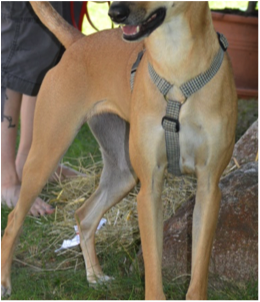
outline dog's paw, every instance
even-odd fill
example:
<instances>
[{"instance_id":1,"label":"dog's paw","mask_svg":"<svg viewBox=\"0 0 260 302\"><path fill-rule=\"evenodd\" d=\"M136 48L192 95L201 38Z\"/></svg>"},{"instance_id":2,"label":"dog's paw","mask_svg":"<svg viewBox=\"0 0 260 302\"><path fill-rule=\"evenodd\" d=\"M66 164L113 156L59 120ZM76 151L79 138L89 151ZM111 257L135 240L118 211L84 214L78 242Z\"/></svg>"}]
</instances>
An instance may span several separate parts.
<instances>
[{"instance_id":1,"label":"dog's paw","mask_svg":"<svg viewBox=\"0 0 260 302\"><path fill-rule=\"evenodd\" d=\"M6 297L11 295L11 288L10 287L6 287L2 285L1 286L1 297Z\"/></svg>"},{"instance_id":2,"label":"dog's paw","mask_svg":"<svg viewBox=\"0 0 260 302\"><path fill-rule=\"evenodd\" d=\"M105 283L111 281L115 280L114 279L113 277L110 277L106 275L104 275L98 279L98 283Z\"/></svg>"},{"instance_id":3,"label":"dog's paw","mask_svg":"<svg viewBox=\"0 0 260 302\"><path fill-rule=\"evenodd\" d=\"M106 275L101 275L103 276L99 276L94 278L88 279L89 285L91 287L95 287L99 285L101 285L114 280L114 278L112 277L110 277Z\"/></svg>"}]
</instances>

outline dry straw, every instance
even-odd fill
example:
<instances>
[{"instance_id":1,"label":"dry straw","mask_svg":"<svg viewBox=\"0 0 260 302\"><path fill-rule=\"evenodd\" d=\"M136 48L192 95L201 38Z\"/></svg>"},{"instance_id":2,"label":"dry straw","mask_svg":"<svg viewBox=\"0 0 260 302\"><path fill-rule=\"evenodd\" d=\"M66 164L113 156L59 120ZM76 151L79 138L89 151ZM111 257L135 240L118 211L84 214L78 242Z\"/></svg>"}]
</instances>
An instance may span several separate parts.
<instances>
[{"instance_id":1,"label":"dry straw","mask_svg":"<svg viewBox=\"0 0 260 302\"><path fill-rule=\"evenodd\" d=\"M55 184L51 183L47 184L43 193L44 197L49 199L50 204L56 207L55 216L54 221L50 222L47 227L49 238L48 248L54 251L60 247L64 239L71 239L75 235L74 226L76 222L74 215L75 211L88 199L98 186L102 169L102 162L95 162L93 159L93 163L86 168L81 167L76 167L87 176L85 177L79 177ZM134 245L140 242L138 222L137 203L136 199L139 189L138 185L119 203L110 209L104 216L108 222L96 234L96 249L98 254L104 251L112 245L119 251L122 250L128 251ZM185 176L181 177L172 177L167 175L164 182L164 187L162 195L162 200L164 208L164 220L168 220L186 200L195 194L196 188L196 181L194 177ZM55 269L64 269L64 264L71 263L74 268L83 262L81 252L79 248L72 248L72 249L60 251L58 255L66 255L66 261L59 263ZM229 170L224 173L227 174L236 167L229 166ZM71 165L67 162L66 165Z\"/></svg>"},{"instance_id":2,"label":"dry straw","mask_svg":"<svg viewBox=\"0 0 260 302\"><path fill-rule=\"evenodd\" d=\"M61 245L64 239L71 239L75 234L73 226L77 223L74 216L75 211L88 199L98 186L102 169L102 162L94 162L86 168L81 167L76 167L87 176L85 177L78 177L62 182L60 181L55 184L51 183L47 184L43 193L43 197L47 198L52 205L56 207L54 222L50 222L49 234L50 244L53 250L58 249ZM119 250L123 249L128 250L133 245L139 242L140 238L138 224L137 203L136 199L139 189L138 184L123 200L109 210L104 216L108 222L96 233L96 243L97 253L106 250L110 245L114 245ZM166 176L162 197L162 201L164 206L164 221L171 217L182 203L195 193L196 183L195 178L189 177L175 177ZM66 253L68 257L74 256L79 254L79 249L72 249L59 252L60 255Z\"/></svg>"}]
</instances>

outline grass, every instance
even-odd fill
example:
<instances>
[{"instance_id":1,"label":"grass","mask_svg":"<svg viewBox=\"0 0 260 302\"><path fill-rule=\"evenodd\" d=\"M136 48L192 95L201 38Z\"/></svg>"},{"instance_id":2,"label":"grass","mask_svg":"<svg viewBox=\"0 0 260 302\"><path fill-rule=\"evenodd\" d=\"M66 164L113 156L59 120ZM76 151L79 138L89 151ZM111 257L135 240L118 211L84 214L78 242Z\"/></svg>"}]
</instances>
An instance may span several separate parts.
<instances>
[{"instance_id":1,"label":"grass","mask_svg":"<svg viewBox=\"0 0 260 302\"><path fill-rule=\"evenodd\" d=\"M238 102L238 119L236 133L236 141L244 134L247 129L251 126L252 122L258 119L258 101L254 99L248 100L239 99Z\"/></svg>"},{"instance_id":2,"label":"grass","mask_svg":"<svg viewBox=\"0 0 260 302\"><path fill-rule=\"evenodd\" d=\"M91 163L91 158L93 158L92 160L97 161L101 160L101 152L100 154L99 146L87 124L84 124L78 134L75 138L73 143L69 148L63 160L66 164L67 161L71 164L77 167L77 166L81 166L85 167L87 166Z\"/></svg>"},{"instance_id":3,"label":"grass","mask_svg":"<svg viewBox=\"0 0 260 302\"><path fill-rule=\"evenodd\" d=\"M99 256L105 273L116 278L110 284L102 285L95 288L90 287L86 281L84 265L81 262L77 267L71 268L71 261L64 256L58 256L45 245L48 240L46 231L48 224L52 222L53 216L37 219L28 217L25 222L24 229L21 239L15 254L15 258L12 268L12 275L13 289L12 294L9 300L141 300L144 296L144 279L143 272L139 270L136 260L137 246L133 247L131 251L127 253L123 252L116 252L117 248L112 246ZM209 291L209 300L257 300L258 296L258 285L257 281L249 281L245 285L240 286L234 283L213 279L215 280L210 282ZM180 279L174 282L164 274L164 289L167 299L172 300L184 300L190 278ZM1 226L3 230L6 223L6 215L10 211L2 207L2 217ZM59 270L53 270L57 263L66 261L67 269ZM34 258L34 266L24 265Z\"/></svg>"},{"instance_id":4,"label":"grass","mask_svg":"<svg viewBox=\"0 0 260 302\"><path fill-rule=\"evenodd\" d=\"M209 5L211 9L222 9L226 8L237 9L241 9L239 10L244 11L246 10L248 5L248 1L209 1Z\"/></svg>"},{"instance_id":5,"label":"grass","mask_svg":"<svg viewBox=\"0 0 260 302\"><path fill-rule=\"evenodd\" d=\"M112 283L95 288L91 288L86 281L85 271L82 257L79 257L76 264L66 253L59 255L55 254L49 239L49 225L54 223L55 215L38 218L27 217L24 226L20 241L16 250L12 270L13 291L9 300L132 300L141 300L144 296L144 274L137 264L136 257L140 244L133 245L130 250L119 249L115 244L109 247L100 253L99 258L105 273L116 278ZM101 159L99 148L88 126L84 124L62 161L76 167L86 166ZM209 288L209 300L258 300L258 284L256 280L251 280L242 286L234 283L211 280ZM243 134L251 123L258 117L257 103L254 99L250 101L239 100L239 115L237 135L237 139ZM189 277L177 279L174 283L168 276L164 271L164 289L168 300L184 300L189 282ZM107 8L106 4L96 4L92 3L91 14L93 21L99 23L99 29L110 27L110 20L106 19ZM2 235L5 228L10 210L2 206L1 211L1 225ZM104 22L100 23L98 17L103 9L102 19ZM89 34L92 30L88 26L83 29ZM76 247L71 252L78 253L80 248ZM240 5L246 1L229 1L233 3L236 2ZM62 269L56 269L62 263ZM219 4L220 1L211 1Z\"/></svg>"}]
</instances>

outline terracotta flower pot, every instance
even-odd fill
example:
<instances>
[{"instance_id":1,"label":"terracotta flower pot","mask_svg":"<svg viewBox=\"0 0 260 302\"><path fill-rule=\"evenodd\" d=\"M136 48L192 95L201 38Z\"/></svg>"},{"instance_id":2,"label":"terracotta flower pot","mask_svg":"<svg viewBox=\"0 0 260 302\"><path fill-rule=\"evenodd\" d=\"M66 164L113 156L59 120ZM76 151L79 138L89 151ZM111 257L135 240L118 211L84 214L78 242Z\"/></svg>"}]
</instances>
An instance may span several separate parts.
<instances>
[{"instance_id":1,"label":"terracotta flower pot","mask_svg":"<svg viewBox=\"0 0 260 302\"><path fill-rule=\"evenodd\" d=\"M224 34L228 40L229 44L228 51L232 62L237 90L238 96L242 98L251 98L258 97L258 18L214 12L212 12L213 21L216 31Z\"/></svg>"}]
</instances>

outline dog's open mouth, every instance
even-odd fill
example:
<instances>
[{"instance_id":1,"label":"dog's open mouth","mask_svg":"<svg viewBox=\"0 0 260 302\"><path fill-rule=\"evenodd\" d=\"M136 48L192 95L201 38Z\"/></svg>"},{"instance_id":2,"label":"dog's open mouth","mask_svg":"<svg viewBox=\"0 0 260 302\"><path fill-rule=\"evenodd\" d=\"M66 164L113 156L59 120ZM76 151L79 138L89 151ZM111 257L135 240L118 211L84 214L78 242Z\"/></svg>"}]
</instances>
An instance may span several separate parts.
<instances>
[{"instance_id":1,"label":"dog's open mouth","mask_svg":"<svg viewBox=\"0 0 260 302\"><path fill-rule=\"evenodd\" d=\"M159 8L148 17L144 22L140 24L135 26L131 25L122 25L123 34L123 38L126 40L131 41L135 41L148 36L149 35L158 27L162 24L165 18L166 13L166 9L164 8Z\"/></svg>"}]
</instances>

